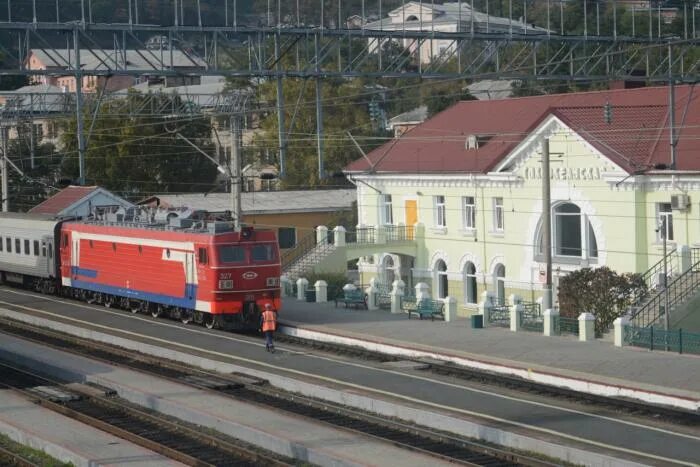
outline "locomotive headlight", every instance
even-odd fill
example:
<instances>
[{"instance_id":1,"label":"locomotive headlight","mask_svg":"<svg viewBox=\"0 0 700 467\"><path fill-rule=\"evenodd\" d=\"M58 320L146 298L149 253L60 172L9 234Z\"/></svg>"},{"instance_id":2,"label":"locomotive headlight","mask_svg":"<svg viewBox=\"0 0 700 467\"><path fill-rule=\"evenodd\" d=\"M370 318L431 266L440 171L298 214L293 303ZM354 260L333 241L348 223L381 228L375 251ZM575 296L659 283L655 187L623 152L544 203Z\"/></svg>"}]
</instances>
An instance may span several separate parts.
<instances>
[{"instance_id":1,"label":"locomotive headlight","mask_svg":"<svg viewBox=\"0 0 700 467\"><path fill-rule=\"evenodd\" d=\"M280 284L280 278L278 277L268 277L266 280L266 285L269 287L278 287Z\"/></svg>"},{"instance_id":2,"label":"locomotive headlight","mask_svg":"<svg viewBox=\"0 0 700 467\"><path fill-rule=\"evenodd\" d=\"M219 289L232 289L234 288L233 284L233 280L219 280Z\"/></svg>"}]
</instances>

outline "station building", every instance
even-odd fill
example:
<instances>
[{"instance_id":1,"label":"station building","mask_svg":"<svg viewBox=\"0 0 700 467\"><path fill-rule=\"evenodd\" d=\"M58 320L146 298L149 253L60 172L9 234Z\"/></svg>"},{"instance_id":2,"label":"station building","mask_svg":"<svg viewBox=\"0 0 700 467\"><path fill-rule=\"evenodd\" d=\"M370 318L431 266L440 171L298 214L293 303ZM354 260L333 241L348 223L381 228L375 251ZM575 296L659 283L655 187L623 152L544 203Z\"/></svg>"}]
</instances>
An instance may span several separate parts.
<instances>
[{"instance_id":1,"label":"station building","mask_svg":"<svg viewBox=\"0 0 700 467\"><path fill-rule=\"evenodd\" d=\"M542 180L548 175L551 185L552 242L554 299L559 278L578 268L607 266L619 272L645 272L662 258L664 220L668 251L700 245L700 87L675 86L674 135L675 157L671 152L669 87L653 87L458 103L346 167L346 175L357 187L359 232L369 228L401 233L413 246L403 249L398 242L375 246L374 252L360 257L358 264L363 284L375 277L385 285L400 277L410 288L420 281L429 284L433 298L456 297L461 315L474 314L482 292L490 291L502 301L513 292L532 302L540 298L544 279ZM542 173L542 143L547 138L550 144L550 174Z\"/></svg>"}]
</instances>

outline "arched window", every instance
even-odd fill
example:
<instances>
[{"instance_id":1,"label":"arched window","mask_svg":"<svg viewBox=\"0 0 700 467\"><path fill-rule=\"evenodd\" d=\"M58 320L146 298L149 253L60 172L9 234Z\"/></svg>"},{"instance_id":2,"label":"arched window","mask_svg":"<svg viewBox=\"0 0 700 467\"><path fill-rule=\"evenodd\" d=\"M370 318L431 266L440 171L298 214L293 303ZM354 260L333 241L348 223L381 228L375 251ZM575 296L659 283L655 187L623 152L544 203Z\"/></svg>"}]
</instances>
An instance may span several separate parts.
<instances>
[{"instance_id":1,"label":"arched window","mask_svg":"<svg viewBox=\"0 0 700 467\"><path fill-rule=\"evenodd\" d=\"M476 270L475 265L471 262L467 262L464 269L464 291L465 303L469 304L473 304L477 303L477 287Z\"/></svg>"},{"instance_id":2,"label":"arched window","mask_svg":"<svg viewBox=\"0 0 700 467\"><path fill-rule=\"evenodd\" d=\"M437 298L446 298L448 295L448 285L447 268L445 263L443 260L439 260L436 264L437 292Z\"/></svg>"},{"instance_id":3,"label":"arched window","mask_svg":"<svg viewBox=\"0 0 700 467\"><path fill-rule=\"evenodd\" d=\"M406 16L406 21L419 21L419 18L415 15L411 15L407 17Z\"/></svg>"},{"instance_id":4,"label":"arched window","mask_svg":"<svg viewBox=\"0 0 700 467\"><path fill-rule=\"evenodd\" d=\"M598 249L597 242L593 228L586 215L582 214L581 210L577 205L568 202L556 205L552 211L552 252L555 257L598 258ZM540 227L536 244L536 255L544 255L544 231Z\"/></svg>"},{"instance_id":5,"label":"arched window","mask_svg":"<svg viewBox=\"0 0 700 467\"><path fill-rule=\"evenodd\" d=\"M494 272L494 278L495 282L496 294L497 303L501 304L505 304L505 277L506 271L504 265L500 263L496 265Z\"/></svg>"},{"instance_id":6,"label":"arched window","mask_svg":"<svg viewBox=\"0 0 700 467\"><path fill-rule=\"evenodd\" d=\"M393 258L389 254L383 258L382 270L383 278L382 282L386 285L390 287L393 283L395 279L395 267Z\"/></svg>"}]
</instances>

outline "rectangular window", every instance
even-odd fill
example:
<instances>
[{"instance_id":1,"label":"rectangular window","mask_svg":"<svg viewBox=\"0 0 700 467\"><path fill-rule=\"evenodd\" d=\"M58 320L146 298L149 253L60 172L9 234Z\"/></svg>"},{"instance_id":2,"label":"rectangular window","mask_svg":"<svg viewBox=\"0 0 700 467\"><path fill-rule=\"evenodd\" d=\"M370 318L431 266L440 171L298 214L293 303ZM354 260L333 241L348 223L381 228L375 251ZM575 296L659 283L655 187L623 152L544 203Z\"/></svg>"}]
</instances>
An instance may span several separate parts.
<instances>
[{"instance_id":1,"label":"rectangular window","mask_svg":"<svg viewBox=\"0 0 700 467\"><path fill-rule=\"evenodd\" d=\"M3 250L4 242L2 241L2 237L0 237L0 252L4 251Z\"/></svg>"},{"instance_id":2,"label":"rectangular window","mask_svg":"<svg viewBox=\"0 0 700 467\"><path fill-rule=\"evenodd\" d=\"M202 264L207 264L208 262L208 258L207 249L205 248L199 248L198 251L199 263Z\"/></svg>"},{"instance_id":3,"label":"rectangular window","mask_svg":"<svg viewBox=\"0 0 700 467\"><path fill-rule=\"evenodd\" d=\"M493 199L493 224L494 230L499 232L504 230L504 219L503 198L497 197Z\"/></svg>"},{"instance_id":4,"label":"rectangular window","mask_svg":"<svg viewBox=\"0 0 700 467\"><path fill-rule=\"evenodd\" d=\"M24 241L24 254L26 255L30 255L30 240L26 239Z\"/></svg>"},{"instance_id":5,"label":"rectangular window","mask_svg":"<svg viewBox=\"0 0 700 467\"><path fill-rule=\"evenodd\" d=\"M280 227L278 230L278 242L281 249L293 248L296 244L296 229L288 227Z\"/></svg>"},{"instance_id":6,"label":"rectangular window","mask_svg":"<svg viewBox=\"0 0 700 467\"><path fill-rule=\"evenodd\" d=\"M381 195L380 202L380 215L381 217L380 222L383 224L393 224L392 196L387 194Z\"/></svg>"},{"instance_id":7,"label":"rectangular window","mask_svg":"<svg viewBox=\"0 0 700 467\"><path fill-rule=\"evenodd\" d=\"M673 241L674 239L673 221L672 208L670 203L657 203L657 240L662 241L664 238L668 241Z\"/></svg>"},{"instance_id":8,"label":"rectangular window","mask_svg":"<svg viewBox=\"0 0 700 467\"><path fill-rule=\"evenodd\" d=\"M251 257L252 261L257 262L268 262L272 261L276 259L275 250L272 244L263 245L256 245L252 247L251 253Z\"/></svg>"},{"instance_id":9,"label":"rectangular window","mask_svg":"<svg viewBox=\"0 0 700 467\"><path fill-rule=\"evenodd\" d=\"M12 241L10 237L7 237L6 240L6 249L8 253L11 253L12 251Z\"/></svg>"},{"instance_id":10,"label":"rectangular window","mask_svg":"<svg viewBox=\"0 0 700 467\"><path fill-rule=\"evenodd\" d=\"M33 243L33 252L34 256L39 256L39 242L38 240L34 240Z\"/></svg>"},{"instance_id":11,"label":"rectangular window","mask_svg":"<svg viewBox=\"0 0 700 467\"><path fill-rule=\"evenodd\" d=\"M476 222L475 224L476 215L475 198L471 196L463 197L463 228L468 230L472 230L476 228Z\"/></svg>"},{"instance_id":12,"label":"rectangular window","mask_svg":"<svg viewBox=\"0 0 700 467\"><path fill-rule=\"evenodd\" d=\"M435 227L446 227L445 197L442 195L434 196L435 222Z\"/></svg>"},{"instance_id":13,"label":"rectangular window","mask_svg":"<svg viewBox=\"0 0 700 467\"><path fill-rule=\"evenodd\" d=\"M218 247L218 251L219 261L222 263L243 263L245 260L245 251L243 247L231 245L223 245Z\"/></svg>"},{"instance_id":14,"label":"rectangular window","mask_svg":"<svg viewBox=\"0 0 700 467\"><path fill-rule=\"evenodd\" d=\"M21 240L17 238L16 240L15 238L15 253L20 254L21 254Z\"/></svg>"}]
</instances>

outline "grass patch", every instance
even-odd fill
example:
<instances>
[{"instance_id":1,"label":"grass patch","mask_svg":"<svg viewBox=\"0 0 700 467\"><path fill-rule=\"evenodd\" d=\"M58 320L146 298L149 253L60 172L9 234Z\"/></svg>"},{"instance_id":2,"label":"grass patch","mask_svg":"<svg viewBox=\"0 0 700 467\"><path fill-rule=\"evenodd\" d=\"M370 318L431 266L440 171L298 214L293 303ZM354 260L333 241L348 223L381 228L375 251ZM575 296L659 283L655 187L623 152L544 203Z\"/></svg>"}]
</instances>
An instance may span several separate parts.
<instances>
[{"instance_id":1,"label":"grass patch","mask_svg":"<svg viewBox=\"0 0 700 467\"><path fill-rule=\"evenodd\" d=\"M68 463L62 462L48 455L41 451L25 446L14 441L4 435L0 434L0 447L1 447L14 453L31 462L44 467L72 467L73 463ZM2 454L0 454L0 461L2 461Z\"/></svg>"}]
</instances>

